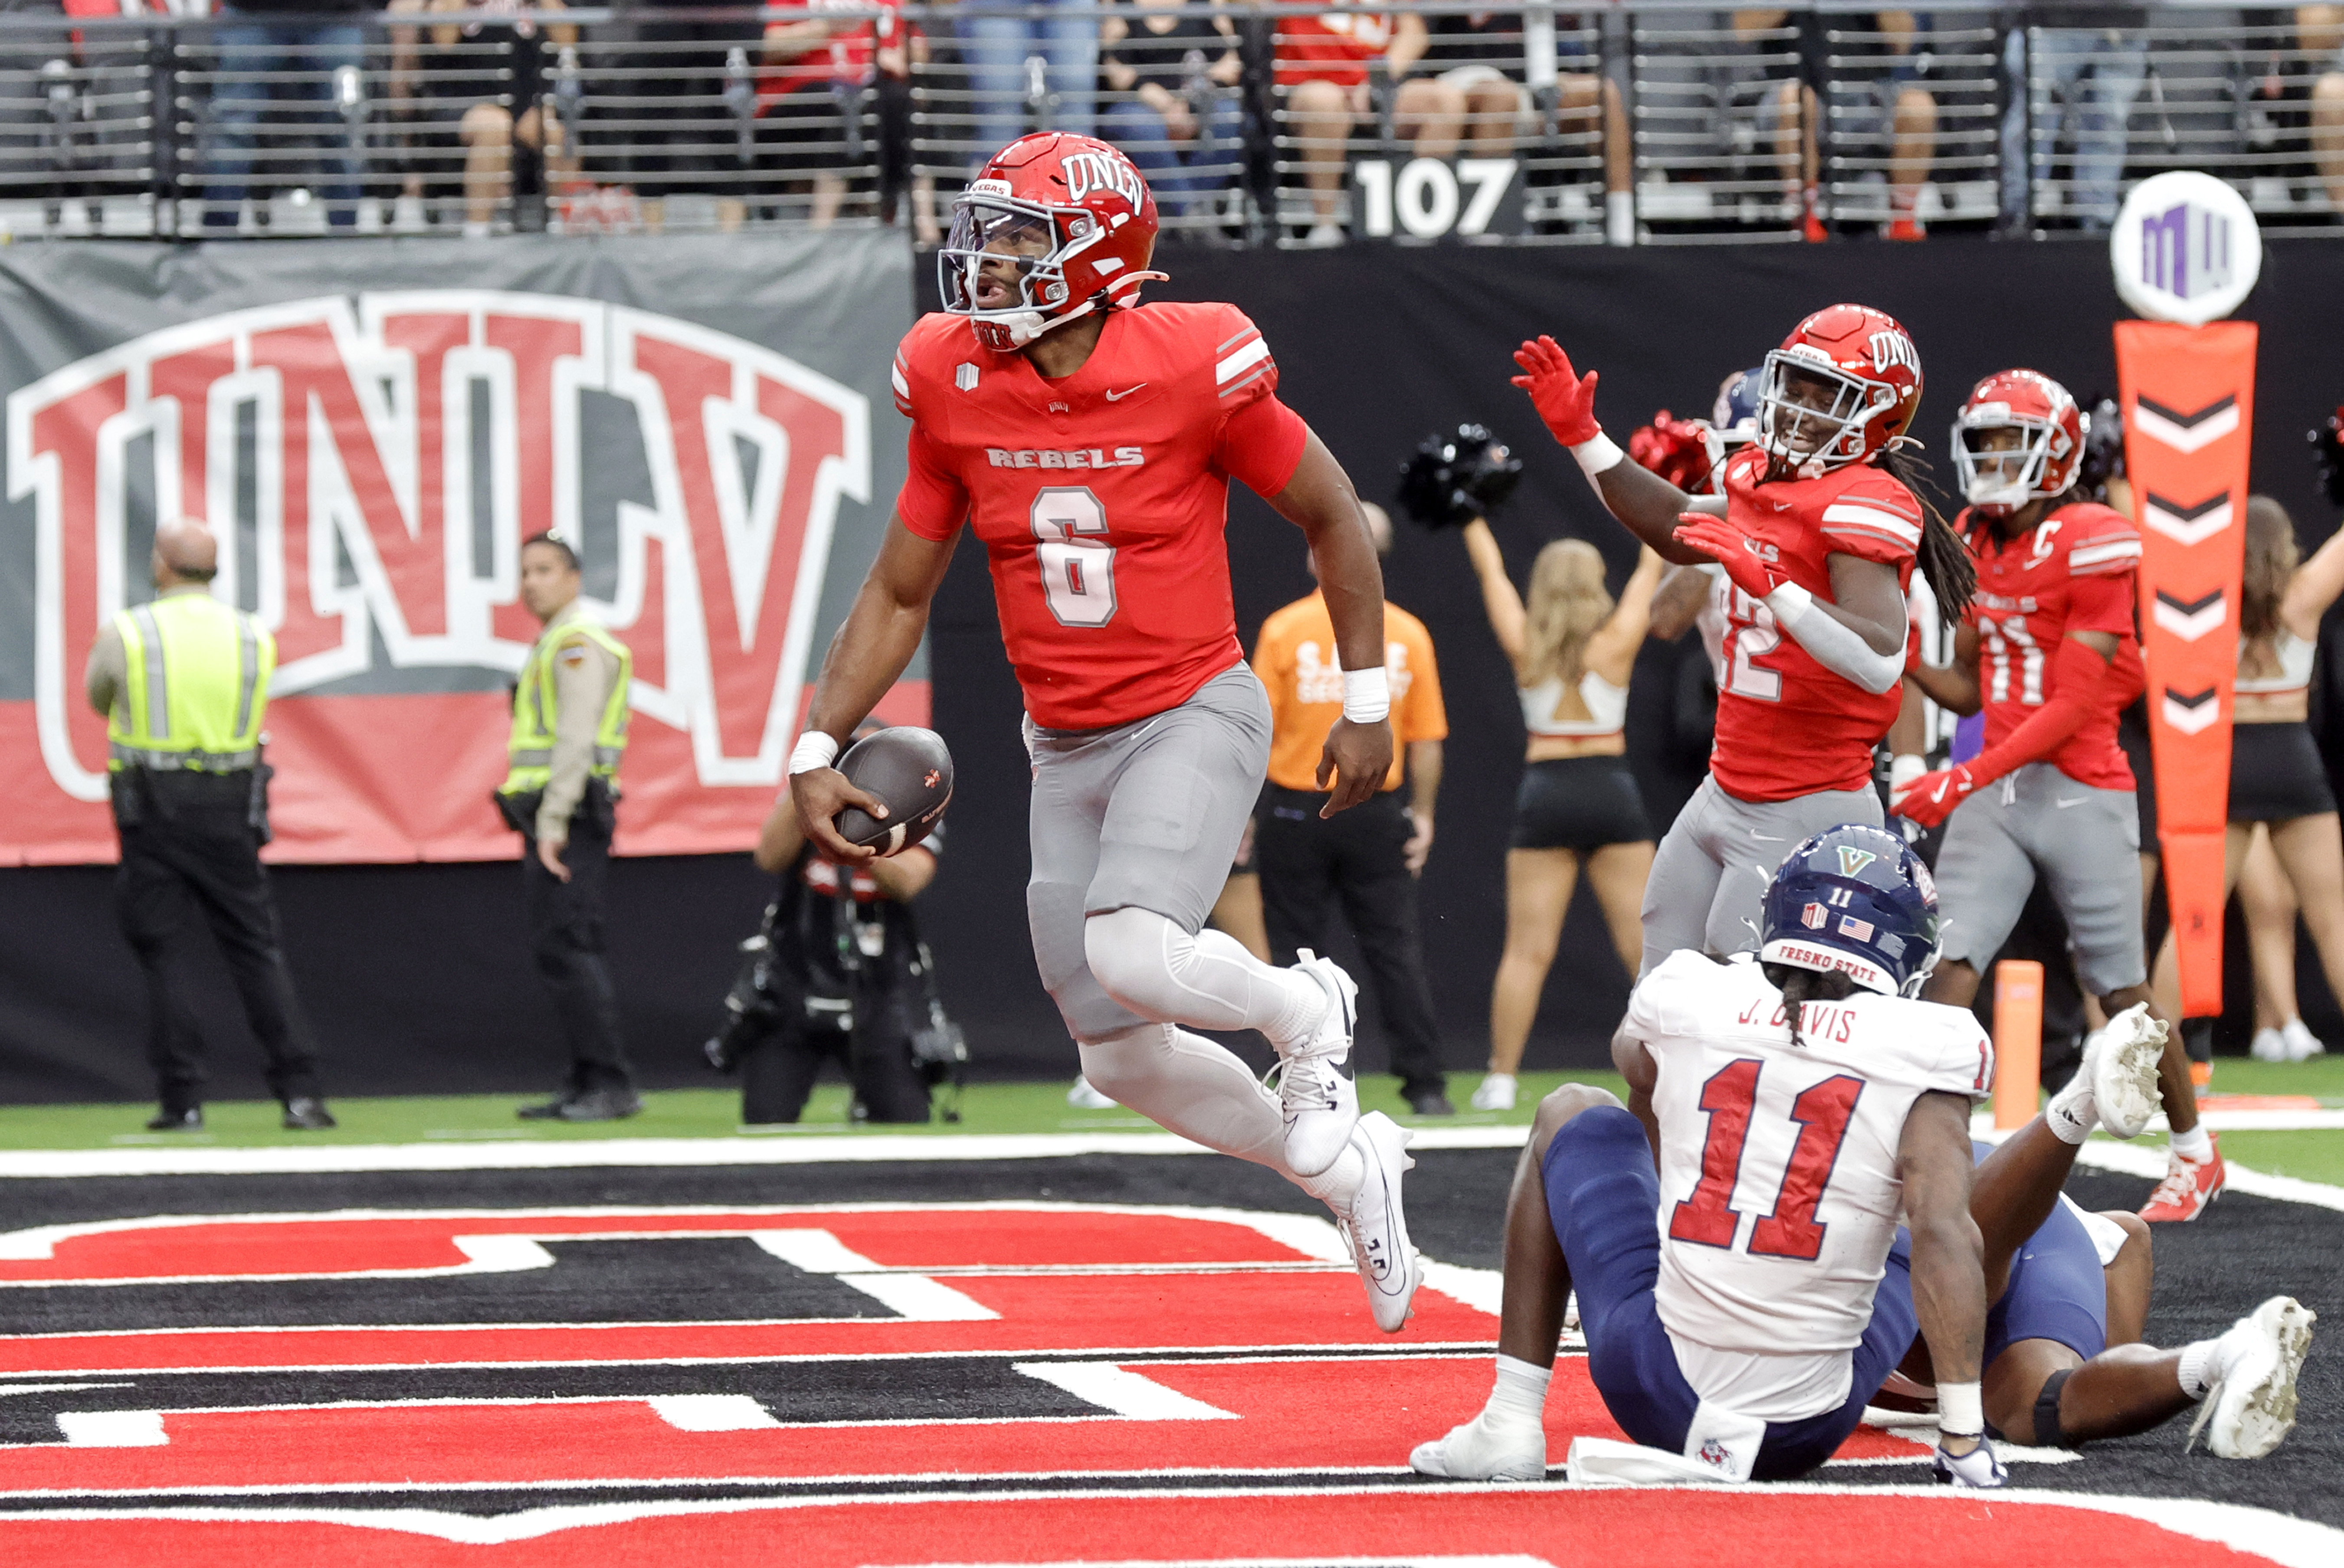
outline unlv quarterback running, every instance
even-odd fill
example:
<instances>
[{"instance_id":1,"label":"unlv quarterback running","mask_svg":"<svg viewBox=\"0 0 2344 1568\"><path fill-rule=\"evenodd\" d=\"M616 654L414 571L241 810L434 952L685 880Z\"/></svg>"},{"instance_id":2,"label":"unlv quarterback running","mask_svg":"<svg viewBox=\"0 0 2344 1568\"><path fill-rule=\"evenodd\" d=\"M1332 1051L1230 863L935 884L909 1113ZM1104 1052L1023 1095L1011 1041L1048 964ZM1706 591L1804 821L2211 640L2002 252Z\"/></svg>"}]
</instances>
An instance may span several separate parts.
<instances>
[{"instance_id":1,"label":"unlv quarterback running","mask_svg":"<svg viewBox=\"0 0 2344 1568\"><path fill-rule=\"evenodd\" d=\"M1667 832L1657 852L1643 903L1643 975L1681 949L1729 954L1753 947L1760 903L1777 863L1792 846L1833 824L1881 820L1871 780L1873 750L1896 717L1910 636L1904 594L1916 558L1941 606L1958 617L1975 578L1959 542L1893 468L1923 391L1920 361L1910 337L1892 317L1865 307L1840 304L1806 317L1763 362L1754 440L1725 461L1723 495L1695 497L1628 460L1593 417L1594 372L1581 377L1551 337L1524 343L1514 357L1525 373L1515 378L1616 518L1669 561L1719 564L1731 583L1710 774Z\"/></svg>"},{"instance_id":2,"label":"unlv quarterback running","mask_svg":"<svg viewBox=\"0 0 2344 1568\"><path fill-rule=\"evenodd\" d=\"M1222 932L1203 929L1265 777L1270 737L1268 699L1238 647L1224 532L1228 480L1240 479L1305 531L1337 630L1346 698L1318 767L1329 814L1369 798L1391 760L1379 565L1350 482L1308 426L1276 397L1278 368L1261 335L1239 310L1223 304L1137 304L1158 230L1153 195L1123 153L1092 137L1040 132L1005 146L959 197L940 266L945 311L915 323L895 357L897 407L912 419L909 474L877 559L829 650L789 770L799 814L825 854L846 863L869 858L837 837L832 819L845 806L885 811L830 766L841 743L906 668L965 521L987 548L1005 646L1024 691L1032 783L1028 910L1037 963L1096 1088L1194 1141L1272 1168L1330 1206L1347 1235L1379 1328L1401 1329L1420 1275L1400 1206L1407 1135L1379 1112L1361 1118L1348 1068L1357 987L1335 964L1307 952L1288 970L1264 965ZM1180 1027L1262 1031L1282 1061L1275 1097L1228 1050Z\"/></svg>"},{"instance_id":3,"label":"unlv quarterback running","mask_svg":"<svg viewBox=\"0 0 2344 1568\"><path fill-rule=\"evenodd\" d=\"M1969 504L1958 522L1981 578L1950 667L1915 666L1911 678L1935 702L1959 714L1985 710L1985 749L1965 764L1899 780L1893 809L1925 828L1948 823L1935 867L1946 904L1956 915L1929 999L1966 1008L2041 873L2069 929L2080 977L2111 1018L2148 1001L2134 775L2117 738L2120 712L2140 694L2146 678L2136 627L2136 576L2143 548L2137 528L2119 513L2071 493L2085 449L2086 418L2064 386L2035 371L2014 368L1978 383L1953 429L1954 460ZM2154 1025L2166 1044L2159 1081L2172 1130L2170 1172L2141 1212L2151 1221L2195 1220L2223 1185L2223 1166L2209 1132L2201 1131L2184 1047L2160 1019Z\"/></svg>"},{"instance_id":4,"label":"unlv quarterback running","mask_svg":"<svg viewBox=\"0 0 2344 1568\"><path fill-rule=\"evenodd\" d=\"M1591 1381L1636 1447L1580 1437L1569 1456L1572 1480L1786 1480L1833 1455L1920 1332L1937 1372L1941 1481L1998 1487L2004 1473L1985 1439L1980 1379L1988 1300L1981 1233L1970 1216L1969 1111L1992 1088L1992 1046L1968 1011L1912 1000L1937 954L1940 918L1928 871L1894 833L1851 823L1795 845L1764 891L1762 950L1723 960L1680 950L1639 980L1613 1043L1613 1060L1632 1088L1629 1107L1593 1086L1566 1085L1542 1101L1507 1202L1500 1341L1493 1390L1482 1413L1411 1455L1418 1472L1456 1478L1541 1480L1547 1457L1541 1413L1569 1293L1575 1286ZM1910 1220L1909 1263L1894 1251L1900 1211Z\"/></svg>"}]
</instances>

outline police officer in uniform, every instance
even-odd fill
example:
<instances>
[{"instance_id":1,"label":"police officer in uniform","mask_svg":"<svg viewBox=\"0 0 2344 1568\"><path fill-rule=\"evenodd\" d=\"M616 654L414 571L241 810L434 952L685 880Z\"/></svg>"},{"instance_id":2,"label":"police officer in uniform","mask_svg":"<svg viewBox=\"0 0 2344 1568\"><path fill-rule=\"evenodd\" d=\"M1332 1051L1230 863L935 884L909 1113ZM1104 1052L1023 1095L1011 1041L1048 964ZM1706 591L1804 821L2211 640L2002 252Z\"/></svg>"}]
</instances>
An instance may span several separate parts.
<instances>
[{"instance_id":1,"label":"police officer in uniform","mask_svg":"<svg viewBox=\"0 0 2344 1568\"><path fill-rule=\"evenodd\" d=\"M313 1034L293 990L280 944L279 921L258 850L268 838L260 737L276 655L274 638L251 618L214 598L208 588L217 570L217 542L202 524L181 521L158 527L151 559L156 598L115 615L92 647L86 672L86 700L108 720L110 794L121 847L116 894L118 920L146 977L149 1004L148 1055L158 1078L160 1109L149 1131L201 1131L205 1048L190 1001L207 926L229 969L250 1028L268 1056L268 1086L284 1105L283 1126L298 1131L336 1126L319 1093Z\"/></svg>"},{"instance_id":2,"label":"police officer in uniform","mask_svg":"<svg viewBox=\"0 0 2344 1568\"><path fill-rule=\"evenodd\" d=\"M526 608L544 624L514 690L509 770L496 799L510 825L524 835L524 882L534 964L554 1001L571 1059L567 1082L554 1100L520 1109L521 1118L591 1121L631 1117L642 1110L621 1036L614 988L604 959L603 896L618 789L617 772L626 742L631 656L626 646L591 618L581 605L580 559L568 543L550 531L532 536L521 546L520 594Z\"/></svg>"}]
</instances>

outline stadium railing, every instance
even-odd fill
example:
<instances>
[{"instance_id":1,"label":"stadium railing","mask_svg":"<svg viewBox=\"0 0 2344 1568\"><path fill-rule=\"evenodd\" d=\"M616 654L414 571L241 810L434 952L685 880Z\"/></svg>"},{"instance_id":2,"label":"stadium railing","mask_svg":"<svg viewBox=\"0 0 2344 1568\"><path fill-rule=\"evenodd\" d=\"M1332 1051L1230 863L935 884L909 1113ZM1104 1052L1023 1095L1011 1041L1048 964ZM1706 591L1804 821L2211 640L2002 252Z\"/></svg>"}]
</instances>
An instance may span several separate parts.
<instances>
[{"instance_id":1,"label":"stadium railing","mask_svg":"<svg viewBox=\"0 0 2344 1568\"><path fill-rule=\"evenodd\" d=\"M230 16L75 17L36 0L0 15L0 233L18 236L677 231L903 221L923 243L937 235L938 204L991 146L1028 127L1111 130L1159 184L1167 232L1202 244L1691 242L1799 238L1809 214L1834 237L1878 234L1899 214L1899 186L1930 231L2046 235L2103 228L2128 184L2169 167L2208 168L2238 186L2271 231L2325 229L2344 211L2344 21L2335 8L2088 7L2137 26L2066 26L2076 7L1956 5L1885 13L1826 1L1740 12L1679 0L1486 11L1458 0L1318 7L1307 4L845 3L746 8L400 9L313 18L317 27L357 28L355 48L297 55L241 46ZM1196 134L1179 138L1103 58L1098 25L1154 15L1207 21L1224 40L1189 52L1176 93ZM1341 136L1296 111L1303 79L1343 76ZM1376 49L1412 16L1430 33L1429 52L1397 81Z\"/></svg>"}]
</instances>

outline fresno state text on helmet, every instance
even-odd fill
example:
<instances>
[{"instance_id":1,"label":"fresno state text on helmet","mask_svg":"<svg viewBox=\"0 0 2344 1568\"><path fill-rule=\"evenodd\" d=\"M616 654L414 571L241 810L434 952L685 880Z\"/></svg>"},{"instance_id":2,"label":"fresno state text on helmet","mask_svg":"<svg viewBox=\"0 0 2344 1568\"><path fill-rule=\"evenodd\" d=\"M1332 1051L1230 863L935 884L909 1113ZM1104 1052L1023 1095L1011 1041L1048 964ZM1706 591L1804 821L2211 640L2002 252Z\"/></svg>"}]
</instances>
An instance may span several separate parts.
<instances>
[{"instance_id":1,"label":"fresno state text on helmet","mask_svg":"<svg viewBox=\"0 0 2344 1568\"><path fill-rule=\"evenodd\" d=\"M1135 445L1115 447L1111 453L1102 448L1049 449L1024 449L985 448L990 467L997 467L1063 469L1098 468L1145 466L1144 449Z\"/></svg>"}]
</instances>

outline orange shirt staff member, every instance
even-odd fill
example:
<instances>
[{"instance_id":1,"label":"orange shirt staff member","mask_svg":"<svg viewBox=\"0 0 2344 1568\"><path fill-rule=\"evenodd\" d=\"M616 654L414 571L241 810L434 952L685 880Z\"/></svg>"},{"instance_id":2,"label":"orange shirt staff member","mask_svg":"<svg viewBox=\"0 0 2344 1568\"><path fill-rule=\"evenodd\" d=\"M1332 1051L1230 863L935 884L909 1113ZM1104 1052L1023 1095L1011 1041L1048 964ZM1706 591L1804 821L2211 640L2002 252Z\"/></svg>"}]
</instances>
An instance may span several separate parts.
<instances>
[{"instance_id":1,"label":"orange shirt staff member","mask_svg":"<svg viewBox=\"0 0 2344 1568\"><path fill-rule=\"evenodd\" d=\"M1415 882L1430 849L1447 725L1432 641L1421 620L1387 601L1383 613L1396 756L1378 794L1361 807L1330 817L1321 815L1327 797L1317 777L1325 729L1342 708L1342 686L1329 613L1316 591L1268 617L1260 635L1253 664L1271 699L1273 739L1254 852L1273 962L1290 963L1300 948L1322 949L1339 900L1361 950L1389 1037L1392 1070L1402 1079L1402 1093L1417 1114L1453 1115L1421 957ZM1380 555L1389 553L1392 528L1381 508L1361 504Z\"/></svg>"}]
</instances>

